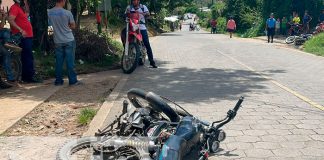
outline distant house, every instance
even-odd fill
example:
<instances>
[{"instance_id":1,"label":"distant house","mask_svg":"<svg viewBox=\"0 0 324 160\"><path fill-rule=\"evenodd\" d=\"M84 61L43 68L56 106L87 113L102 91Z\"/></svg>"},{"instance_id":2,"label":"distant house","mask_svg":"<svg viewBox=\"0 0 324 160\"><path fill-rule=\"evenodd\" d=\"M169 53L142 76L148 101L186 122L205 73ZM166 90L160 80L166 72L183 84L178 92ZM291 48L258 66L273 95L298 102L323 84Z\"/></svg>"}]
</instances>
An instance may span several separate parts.
<instances>
[{"instance_id":1,"label":"distant house","mask_svg":"<svg viewBox=\"0 0 324 160\"><path fill-rule=\"evenodd\" d=\"M8 7L9 10L10 8L14 3L13 0L2 0L1 9L4 9L6 12Z\"/></svg>"}]
</instances>

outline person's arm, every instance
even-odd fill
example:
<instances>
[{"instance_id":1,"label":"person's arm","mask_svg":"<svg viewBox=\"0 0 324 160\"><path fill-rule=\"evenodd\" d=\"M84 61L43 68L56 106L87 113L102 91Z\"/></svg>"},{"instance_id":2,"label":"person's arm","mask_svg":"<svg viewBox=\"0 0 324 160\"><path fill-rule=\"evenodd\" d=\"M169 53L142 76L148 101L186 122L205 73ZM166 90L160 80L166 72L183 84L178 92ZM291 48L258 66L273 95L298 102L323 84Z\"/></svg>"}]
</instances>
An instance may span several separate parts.
<instances>
[{"instance_id":1,"label":"person's arm","mask_svg":"<svg viewBox=\"0 0 324 160\"><path fill-rule=\"evenodd\" d=\"M143 5L144 10L143 13L140 13L144 16L149 16L150 14L148 9L147 6Z\"/></svg>"},{"instance_id":2,"label":"person's arm","mask_svg":"<svg viewBox=\"0 0 324 160\"><path fill-rule=\"evenodd\" d=\"M71 12L69 10L69 21L68 25L70 29L75 29L76 27L75 21Z\"/></svg>"},{"instance_id":3,"label":"person's arm","mask_svg":"<svg viewBox=\"0 0 324 160\"><path fill-rule=\"evenodd\" d=\"M234 20L234 30L236 30L237 26L236 27L236 22Z\"/></svg>"},{"instance_id":4,"label":"person's arm","mask_svg":"<svg viewBox=\"0 0 324 160\"><path fill-rule=\"evenodd\" d=\"M309 15L309 19L308 23L310 23L311 22L313 18L310 16Z\"/></svg>"},{"instance_id":5,"label":"person's arm","mask_svg":"<svg viewBox=\"0 0 324 160\"><path fill-rule=\"evenodd\" d=\"M10 25L18 30L20 30L18 31L23 34L22 35L24 38L27 34L26 31L25 31L17 25L15 21L16 17L17 16L19 12L17 8L11 8L9 12L9 15L8 20Z\"/></svg>"}]
</instances>

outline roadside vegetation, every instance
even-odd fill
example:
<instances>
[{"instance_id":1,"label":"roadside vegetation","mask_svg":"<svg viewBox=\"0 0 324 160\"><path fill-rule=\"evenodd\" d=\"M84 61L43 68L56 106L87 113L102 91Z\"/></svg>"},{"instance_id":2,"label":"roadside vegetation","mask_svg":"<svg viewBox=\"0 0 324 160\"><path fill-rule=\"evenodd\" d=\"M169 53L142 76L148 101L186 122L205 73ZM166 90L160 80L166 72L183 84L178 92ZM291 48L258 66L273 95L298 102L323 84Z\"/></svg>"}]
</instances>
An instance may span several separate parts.
<instances>
[{"instance_id":1,"label":"roadside vegetation","mask_svg":"<svg viewBox=\"0 0 324 160\"><path fill-rule=\"evenodd\" d=\"M305 51L315 54L315 55L324 56L324 33L323 33L319 34L320 35L314 37L310 40L305 43L304 48L305 46Z\"/></svg>"},{"instance_id":2,"label":"roadside vegetation","mask_svg":"<svg viewBox=\"0 0 324 160\"><path fill-rule=\"evenodd\" d=\"M78 120L79 124L84 125L85 125L89 124L96 114L97 111L95 109L89 108L85 108L81 110L79 115L78 116Z\"/></svg>"},{"instance_id":3,"label":"roadside vegetation","mask_svg":"<svg viewBox=\"0 0 324 160\"><path fill-rule=\"evenodd\" d=\"M265 25L265 20L269 17L270 13L274 13L275 18L280 18L285 17L289 18L295 10L301 18L304 14L304 10L308 10L310 15L313 17L313 21L311 23L311 27L315 27L321 10L323 6L323 0L295 0L291 1L273 0L241 0L239 1L235 0L203 1L195 0L196 5L191 7L190 11L197 14L200 18L200 25L205 28L210 28L209 23L211 19L218 19L218 26L217 31L220 33L224 33L226 29L226 24L229 17L233 16L237 24L237 29L236 33L241 37L249 38L264 35ZM207 6L212 10L209 12L202 12L198 8L202 6Z\"/></svg>"}]
</instances>

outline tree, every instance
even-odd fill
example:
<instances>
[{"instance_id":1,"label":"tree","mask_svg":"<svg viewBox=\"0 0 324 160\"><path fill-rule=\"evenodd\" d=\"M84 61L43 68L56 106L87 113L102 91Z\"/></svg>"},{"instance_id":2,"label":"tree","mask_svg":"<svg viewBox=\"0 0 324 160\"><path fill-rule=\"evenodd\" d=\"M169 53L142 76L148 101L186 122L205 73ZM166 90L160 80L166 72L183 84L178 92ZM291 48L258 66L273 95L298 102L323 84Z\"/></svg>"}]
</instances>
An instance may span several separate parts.
<instances>
[{"instance_id":1,"label":"tree","mask_svg":"<svg viewBox=\"0 0 324 160\"><path fill-rule=\"evenodd\" d=\"M30 11L30 13L31 23L33 27L34 39L34 46L39 47L43 51L46 49L47 41L48 20L47 15L47 7L48 1L46 0L40 0L42 1L36 0L28 0Z\"/></svg>"}]
</instances>

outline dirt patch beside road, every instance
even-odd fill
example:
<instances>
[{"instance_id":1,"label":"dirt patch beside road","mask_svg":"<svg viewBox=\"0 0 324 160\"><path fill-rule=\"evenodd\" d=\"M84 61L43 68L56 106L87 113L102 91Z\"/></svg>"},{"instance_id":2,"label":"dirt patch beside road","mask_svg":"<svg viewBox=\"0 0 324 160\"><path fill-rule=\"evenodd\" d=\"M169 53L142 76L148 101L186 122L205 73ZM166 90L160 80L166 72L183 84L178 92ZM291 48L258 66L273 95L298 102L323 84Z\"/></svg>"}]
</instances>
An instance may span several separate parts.
<instances>
[{"instance_id":1,"label":"dirt patch beside road","mask_svg":"<svg viewBox=\"0 0 324 160\"><path fill-rule=\"evenodd\" d=\"M19 121L12 127L6 131L4 135L9 136L22 136L26 135L35 136L80 136L88 129L88 125L80 125L78 121L78 116L81 110L85 108L90 108L96 110L98 110L106 98L111 92L116 85L120 77L118 76L113 76L105 75L105 73L95 73L97 74L86 75L82 80L83 84L76 86L66 86L58 91L42 104L34 109L33 111Z\"/></svg>"}]
</instances>

